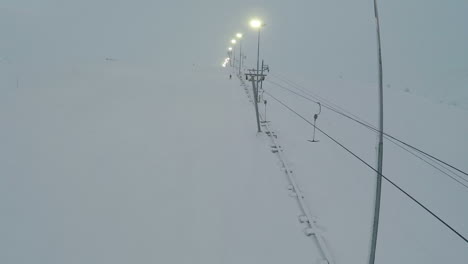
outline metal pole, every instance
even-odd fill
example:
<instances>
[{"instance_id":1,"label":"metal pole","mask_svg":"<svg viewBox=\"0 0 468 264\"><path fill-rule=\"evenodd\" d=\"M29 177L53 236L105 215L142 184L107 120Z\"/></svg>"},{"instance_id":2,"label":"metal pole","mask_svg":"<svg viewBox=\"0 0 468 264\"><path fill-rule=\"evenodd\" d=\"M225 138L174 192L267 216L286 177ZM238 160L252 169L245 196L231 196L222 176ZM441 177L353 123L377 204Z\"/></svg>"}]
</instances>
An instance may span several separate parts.
<instances>
[{"instance_id":1,"label":"metal pole","mask_svg":"<svg viewBox=\"0 0 468 264\"><path fill-rule=\"evenodd\" d=\"M263 90L263 81L264 75L263 77L264 67L264 60L262 60L261 69L261 73L262 75L261 79L262 77L260 84L260 90ZM260 101L260 98L257 99Z\"/></svg>"},{"instance_id":2,"label":"metal pole","mask_svg":"<svg viewBox=\"0 0 468 264\"><path fill-rule=\"evenodd\" d=\"M232 67L235 68L235 45L233 48L233 58L232 61L233 59L233 63Z\"/></svg>"},{"instance_id":3,"label":"metal pole","mask_svg":"<svg viewBox=\"0 0 468 264\"><path fill-rule=\"evenodd\" d=\"M380 29L378 11L377 4L377 0L374 0L374 10L376 22L377 37L378 53L378 60L379 82L379 127L377 163L377 172L378 170L376 185L376 192L374 214L373 226L372 235L370 256L369 260L369 264L375 264L378 229L380 210L381 194L382 176L383 154L383 72L382 65L381 42Z\"/></svg>"},{"instance_id":4,"label":"metal pole","mask_svg":"<svg viewBox=\"0 0 468 264\"><path fill-rule=\"evenodd\" d=\"M260 32L261 28L259 28L258 31L258 41L257 56L257 69L256 73L259 74L259 62L260 46ZM257 74L257 83L258 81L259 76Z\"/></svg>"},{"instance_id":5,"label":"metal pole","mask_svg":"<svg viewBox=\"0 0 468 264\"><path fill-rule=\"evenodd\" d=\"M259 119L258 108L258 89L259 73L259 64L260 46L260 35L261 27L259 27L258 32L258 37L257 56L257 64L256 75L256 84L254 87L254 102L256 111L257 119L258 132L261 132Z\"/></svg>"},{"instance_id":6,"label":"metal pole","mask_svg":"<svg viewBox=\"0 0 468 264\"><path fill-rule=\"evenodd\" d=\"M258 106L257 101L257 99L256 99L258 95L257 85L255 84L258 84L254 77L252 76L251 78L253 90L254 96L254 101L256 116L258 132L259 133L261 132L259 116Z\"/></svg>"},{"instance_id":7,"label":"metal pole","mask_svg":"<svg viewBox=\"0 0 468 264\"><path fill-rule=\"evenodd\" d=\"M239 42L240 47L239 58L239 76L241 75L241 71L242 57L242 39L240 39Z\"/></svg>"}]
</instances>

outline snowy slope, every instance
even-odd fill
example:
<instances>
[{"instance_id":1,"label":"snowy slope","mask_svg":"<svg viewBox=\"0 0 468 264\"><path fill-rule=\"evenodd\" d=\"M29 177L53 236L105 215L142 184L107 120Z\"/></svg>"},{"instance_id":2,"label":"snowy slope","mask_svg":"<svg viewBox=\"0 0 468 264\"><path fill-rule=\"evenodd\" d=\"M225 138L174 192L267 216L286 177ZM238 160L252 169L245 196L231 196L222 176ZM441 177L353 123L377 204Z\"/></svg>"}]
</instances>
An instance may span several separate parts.
<instances>
[{"instance_id":1,"label":"snowy slope","mask_svg":"<svg viewBox=\"0 0 468 264\"><path fill-rule=\"evenodd\" d=\"M29 263L34 260L43 263L116 262L147 261L177 263L281 263L294 261L316 263L322 258L314 240L303 235L303 226L296 221L299 213L295 200L288 196L287 181L265 135L255 133L254 110L237 79L227 80L227 72L213 67L187 65L179 68L178 82L167 78L175 68L132 64L123 62L105 61L86 65L76 64L39 75L24 74L17 89L13 73L3 79L1 111L2 138L1 163L1 206L4 223L1 229L2 263ZM318 133L319 143L308 143L313 129L266 96L268 103L267 115L313 213L318 219L319 227L337 263L361 263L367 260L375 174ZM378 263L439 263L447 261L462 263L468 258L465 244L389 185L384 185L378 255ZM386 90L386 131L443 158L464 169L467 126L457 121L466 117L466 111L419 98L411 94ZM468 199L466 189L386 141L384 173L465 234L467 215L460 207ZM329 84L302 81L304 88L321 95L370 122L375 123L374 87L340 82ZM317 125L344 143L371 164L375 163L375 134L323 108ZM311 119L318 106L265 81L264 88ZM274 71L268 79L287 86L277 75Z\"/></svg>"},{"instance_id":2,"label":"snowy slope","mask_svg":"<svg viewBox=\"0 0 468 264\"><path fill-rule=\"evenodd\" d=\"M281 263L315 261L321 259L314 242L303 234L302 227L297 220L298 209L286 190L286 181L269 149L266 136L255 133L252 108L235 80L228 80L226 75L211 67L178 66L178 79L164 79L175 69L126 64L122 62L104 62L70 67L48 72L40 78L24 77L18 89L8 86L1 91L0 118L1 127L0 174L0 207L2 222L0 229L0 263L7 263Z\"/></svg>"},{"instance_id":3,"label":"snowy slope","mask_svg":"<svg viewBox=\"0 0 468 264\"><path fill-rule=\"evenodd\" d=\"M266 94L269 119L276 130L302 186L311 207L316 213L325 230L338 263L364 263L368 257L374 193L375 173L317 131L318 143L311 143L313 128ZM377 256L378 263L465 263L468 259L467 244L389 184L384 181L380 232ZM385 131L467 171L466 156L468 127L465 121L468 113L462 109L432 102L407 93L385 89ZM468 189L419 160L386 140L384 144L384 175L390 178L466 236L468 232L468 215L464 205L468 199ZM376 124L376 89L373 85L352 83L345 80L319 83L313 80L302 80L299 88L329 100L372 124ZM317 125L373 166L376 164L376 134L355 123L323 107ZM318 105L287 91L284 87L306 96L289 81L295 79L273 72L267 77L271 82L265 82L264 89L313 122L313 115L318 112Z\"/></svg>"},{"instance_id":4,"label":"snowy slope","mask_svg":"<svg viewBox=\"0 0 468 264\"><path fill-rule=\"evenodd\" d=\"M266 81L282 82L277 76L287 77L376 125L376 43L373 1L324 0L304 1L221 1L217 0L181 1L131 1L95 0L66 1L4 0L0 5L0 209L0 263L122 263L137 262L176 263L317 263L320 255L312 238L304 236L296 202L285 188L288 183L265 135L256 135L253 109L238 81L227 79L229 69L217 69L235 32L245 33L242 43L248 68L256 64L257 34L247 26L252 17L260 17L267 25L261 33L261 56L272 70ZM467 171L467 152L468 66L467 1L395 1L378 1L381 18L385 93L385 130ZM318 132L319 143L311 144L312 128L266 96L268 103L268 117L301 188L337 263L367 263L375 174ZM468 263L467 246L386 182L384 186L377 263ZM386 140L384 152L384 173L462 233L468 236L467 190ZM318 125L349 147L370 164L375 165L375 134L323 108ZM265 81L266 89L310 119L318 107Z\"/></svg>"}]
</instances>

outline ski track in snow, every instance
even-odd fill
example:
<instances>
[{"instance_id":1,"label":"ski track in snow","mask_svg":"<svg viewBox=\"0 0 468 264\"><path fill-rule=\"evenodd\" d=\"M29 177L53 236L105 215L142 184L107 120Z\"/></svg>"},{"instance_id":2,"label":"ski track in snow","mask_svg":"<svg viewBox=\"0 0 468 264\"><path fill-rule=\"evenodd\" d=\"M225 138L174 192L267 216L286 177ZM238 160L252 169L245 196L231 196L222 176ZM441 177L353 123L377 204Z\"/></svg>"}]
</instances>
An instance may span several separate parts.
<instances>
[{"instance_id":1,"label":"ski track in snow","mask_svg":"<svg viewBox=\"0 0 468 264\"><path fill-rule=\"evenodd\" d=\"M290 191L288 196L296 198L301 214L298 216L298 220L305 226L304 233L305 235L313 237L316 243L316 246L319 250L324 258L320 263L326 263L333 264L334 262L332 255L323 235L322 232L318 226L316 217L311 214L309 207L306 202L304 194L302 191L295 178L293 170L288 166L288 162L283 154L284 150L277 138L277 136L265 118L266 117L259 112L259 118L264 134L269 137L271 144L270 143L271 152L275 154L279 160L281 169L284 173L288 180L289 184L287 188ZM250 102L254 104L253 94L244 81L242 76L238 76L242 87L243 87Z\"/></svg>"},{"instance_id":2,"label":"ski track in snow","mask_svg":"<svg viewBox=\"0 0 468 264\"><path fill-rule=\"evenodd\" d=\"M368 257L374 192L375 173L319 133L315 136L321 141L314 144L306 141L312 138L312 127L267 96L268 102L268 115L285 147L302 189L327 232L327 238L337 263L365 263ZM378 263L440 263L449 260L454 263L463 263L468 259L466 243L389 184L384 183L377 255ZM385 94L385 131L445 160L466 171L466 157L468 126L459 120L467 119L465 111L448 107L387 90ZM467 234L468 217L462 201L468 201L468 192L464 187L385 140L384 145L384 174L403 188L463 234ZM332 82L306 80L301 82L305 89L328 99L366 120L372 124L376 124L376 87L368 84L349 83L344 80ZM322 109L317 125L372 165L375 161L376 134L326 109ZM318 110L317 105L266 81L264 88L311 121ZM269 78L273 78L275 74L270 73Z\"/></svg>"}]
</instances>

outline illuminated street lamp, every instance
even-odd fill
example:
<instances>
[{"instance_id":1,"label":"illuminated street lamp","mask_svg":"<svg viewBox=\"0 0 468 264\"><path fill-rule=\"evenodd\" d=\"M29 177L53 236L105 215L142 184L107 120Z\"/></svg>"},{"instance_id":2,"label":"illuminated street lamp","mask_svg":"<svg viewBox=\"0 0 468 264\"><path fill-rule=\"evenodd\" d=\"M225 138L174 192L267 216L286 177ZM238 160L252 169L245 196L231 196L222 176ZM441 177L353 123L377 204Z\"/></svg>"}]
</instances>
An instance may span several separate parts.
<instances>
[{"instance_id":1,"label":"illuminated street lamp","mask_svg":"<svg viewBox=\"0 0 468 264\"><path fill-rule=\"evenodd\" d=\"M242 37L243 37L242 33L237 33L236 36L239 40L239 75L241 75L242 58Z\"/></svg>"},{"instance_id":2,"label":"illuminated street lamp","mask_svg":"<svg viewBox=\"0 0 468 264\"><path fill-rule=\"evenodd\" d=\"M259 64L260 44L260 33L261 29L264 25L263 22L258 19L254 19L250 21L250 26L253 28L258 30L258 35L257 56L257 68L255 76L257 77L255 81L252 75L252 78L251 78L254 97L254 103L256 115L258 132L261 132L259 117L258 108L258 87L260 74L259 69Z\"/></svg>"},{"instance_id":3,"label":"illuminated street lamp","mask_svg":"<svg viewBox=\"0 0 468 264\"><path fill-rule=\"evenodd\" d=\"M257 73L258 75L259 73L259 63L260 45L260 32L262 27L266 25L260 20L258 19L253 19L250 21L250 25L253 29L257 29L258 31L258 39L257 56ZM257 82L259 77L257 74L257 76Z\"/></svg>"},{"instance_id":4,"label":"illuminated street lamp","mask_svg":"<svg viewBox=\"0 0 468 264\"><path fill-rule=\"evenodd\" d=\"M251 27L257 29L255 28L259 28L263 26L262 21L258 19L253 19L250 21L250 25Z\"/></svg>"}]
</instances>

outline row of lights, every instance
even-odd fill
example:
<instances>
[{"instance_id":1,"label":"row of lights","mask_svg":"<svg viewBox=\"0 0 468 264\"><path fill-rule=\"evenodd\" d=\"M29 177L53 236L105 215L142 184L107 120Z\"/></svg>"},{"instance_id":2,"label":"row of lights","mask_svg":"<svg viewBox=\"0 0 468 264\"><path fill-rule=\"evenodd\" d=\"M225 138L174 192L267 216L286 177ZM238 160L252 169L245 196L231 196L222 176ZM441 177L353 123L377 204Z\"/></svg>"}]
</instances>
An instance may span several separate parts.
<instances>
[{"instance_id":1,"label":"row of lights","mask_svg":"<svg viewBox=\"0 0 468 264\"><path fill-rule=\"evenodd\" d=\"M226 58L222 65L222 67L226 67L227 63L229 63L230 59L231 58Z\"/></svg>"},{"instance_id":2,"label":"row of lights","mask_svg":"<svg viewBox=\"0 0 468 264\"><path fill-rule=\"evenodd\" d=\"M253 19L249 22L251 28L259 30L259 34L260 32L260 28L264 26L265 24L259 19L255 19L257 18ZM231 41L231 44L234 45L238 42L237 41L238 38L240 43L243 36L243 34L242 33L238 33L234 36L237 38L233 38ZM229 57L227 57L221 66L226 67L227 62L231 61ZM229 46L228 49L229 53L232 54L234 48L231 46ZM258 57L257 60L258 62ZM240 66L239 69L240 71Z\"/></svg>"},{"instance_id":3,"label":"row of lights","mask_svg":"<svg viewBox=\"0 0 468 264\"><path fill-rule=\"evenodd\" d=\"M223 67L226 67L226 60L228 63L230 59L228 56L225 60L224 64L223 62ZM237 33L236 36L238 39L241 39L243 35L241 34L243 33ZM231 44L235 45L237 42L237 41L234 37L231 41ZM228 47L229 54L230 53L234 52L233 51L233 47L232 46Z\"/></svg>"}]
</instances>

